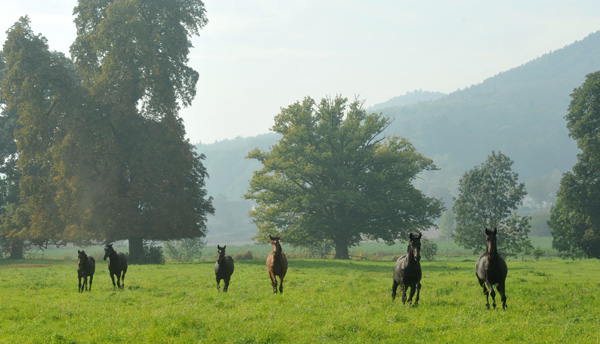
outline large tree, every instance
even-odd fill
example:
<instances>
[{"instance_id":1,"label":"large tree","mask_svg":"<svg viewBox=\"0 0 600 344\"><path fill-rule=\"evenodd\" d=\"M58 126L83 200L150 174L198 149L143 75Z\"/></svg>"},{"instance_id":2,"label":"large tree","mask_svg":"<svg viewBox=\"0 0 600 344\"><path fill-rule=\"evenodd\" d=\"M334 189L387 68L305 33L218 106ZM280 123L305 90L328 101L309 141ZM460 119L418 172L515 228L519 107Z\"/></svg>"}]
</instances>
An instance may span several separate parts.
<instances>
[{"instance_id":1,"label":"large tree","mask_svg":"<svg viewBox=\"0 0 600 344\"><path fill-rule=\"evenodd\" d=\"M563 174L557 196L557 203L552 209L549 224L552 230L553 240L553 247L560 251L566 257L581 257L600 258L600 72L596 72L587 75L584 83L571 94L572 99L566 117L570 136L576 140L581 152L577 155L578 160L572 171Z\"/></svg>"},{"instance_id":2,"label":"large tree","mask_svg":"<svg viewBox=\"0 0 600 344\"><path fill-rule=\"evenodd\" d=\"M107 240L129 239L130 254L135 257L142 254L143 239L175 239L204 236L206 215L213 212L211 199L205 199L204 179L207 175L201 163L201 156L195 154L192 146L184 137L185 132L178 116L179 107L190 105L194 97L198 73L187 65L192 38L207 23L204 6L201 0L116 0L112 1L80 1L74 11L76 15L77 37L71 51L83 85L90 93L108 124L106 143L103 148L110 158L100 175L104 177L102 207L106 223L101 234Z\"/></svg>"},{"instance_id":3,"label":"large tree","mask_svg":"<svg viewBox=\"0 0 600 344\"><path fill-rule=\"evenodd\" d=\"M259 205L250 213L259 229L257 240L265 241L270 234L280 233L286 242L299 246L320 246L330 240L335 244L336 258L349 259L348 248L359 243L362 239L380 239L388 243L408 238L408 233L430 228L434 218L438 217L443 207L439 200L427 197L413 186L412 182L422 170L435 170L433 162L417 152L407 139L396 137L383 137L382 133L390 121L377 114L367 114L358 100L350 103L344 98L324 99L318 104L308 96L301 102L295 103L284 109L276 116L273 131L283 136L269 151L253 150L248 156L262 163L264 167L253 174L246 198L255 200Z\"/></svg>"},{"instance_id":4,"label":"large tree","mask_svg":"<svg viewBox=\"0 0 600 344\"><path fill-rule=\"evenodd\" d=\"M454 204L453 209L455 216L455 227L454 240L459 246L476 251L486 250L484 228L498 228L498 245L501 250L512 254L527 251L532 248L528 235L530 228L530 217L518 215L516 211L521 204L526 194L525 185L518 182L518 174L512 171L513 161L507 156L500 152L492 152L484 163L466 172L459 181L459 195Z\"/></svg>"}]
</instances>

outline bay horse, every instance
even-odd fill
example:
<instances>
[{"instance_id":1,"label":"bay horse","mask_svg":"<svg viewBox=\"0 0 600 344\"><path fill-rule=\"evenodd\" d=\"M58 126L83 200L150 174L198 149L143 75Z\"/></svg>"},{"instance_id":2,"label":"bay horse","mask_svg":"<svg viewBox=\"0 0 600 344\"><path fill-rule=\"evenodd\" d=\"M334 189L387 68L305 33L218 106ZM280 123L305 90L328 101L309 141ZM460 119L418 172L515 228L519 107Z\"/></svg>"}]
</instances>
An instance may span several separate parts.
<instances>
[{"instance_id":1,"label":"bay horse","mask_svg":"<svg viewBox=\"0 0 600 344\"><path fill-rule=\"evenodd\" d=\"M226 245L221 248L218 244L217 247L218 257L214 269L216 277L217 286L217 290L220 291L220 281L224 279L224 286L223 291L227 292L230 280L230 278L234 271L234 261L232 257L225 254Z\"/></svg>"},{"instance_id":2,"label":"bay horse","mask_svg":"<svg viewBox=\"0 0 600 344\"><path fill-rule=\"evenodd\" d=\"M77 268L79 284L79 291L80 293L86 290L91 292L93 277L95 270L95 261L93 257L87 255L83 250L81 251L78 250L78 268ZM88 287L88 276L89 278L89 290Z\"/></svg>"},{"instance_id":3,"label":"bay horse","mask_svg":"<svg viewBox=\"0 0 600 344\"><path fill-rule=\"evenodd\" d=\"M104 250L105 254L103 259L105 260L109 257L109 266L108 266L111 279L113 284L113 288L115 288L115 281L114 276L117 275L117 281L116 285L120 288L124 288L124 281L125 275L127 271L128 266L126 257L124 253L115 251L112 244L106 244Z\"/></svg>"},{"instance_id":4,"label":"bay horse","mask_svg":"<svg viewBox=\"0 0 600 344\"><path fill-rule=\"evenodd\" d=\"M485 229L487 249L479 258L476 264L476 275L486 297L486 305L488 309L490 308L488 295L491 294L494 308L496 307L495 294L493 287L495 285L501 297L503 311L506 309L505 280L507 275L507 266L505 261L500 255L497 250L497 227L492 231L486 228Z\"/></svg>"},{"instance_id":5,"label":"bay horse","mask_svg":"<svg viewBox=\"0 0 600 344\"><path fill-rule=\"evenodd\" d=\"M410 295L408 298L408 303L411 304L416 290L416 297L414 306L418 306L419 297L421 286L420 282L422 276L422 272L420 264L421 238L423 233L419 233L418 236L410 232L409 239L408 252L398 258L395 266L393 276L392 299L395 300L397 288L400 284L402 293L402 303L405 304L407 300L406 292L409 287L411 288Z\"/></svg>"},{"instance_id":6,"label":"bay horse","mask_svg":"<svg viewBox=\"0 0 600 344\"><path fill-rule=\"evenodd\" d=\"M273 237L269 235L271 242L272 247L272 251L267 258L266 263L272 284L273 290L273 294L277 294L277 287L278 283L276 277L279 277L279 292L283 294L283 280L286 274L288 266L287 258L283 252L280 243L280 236Z\"/></svg>"}]
</instances>

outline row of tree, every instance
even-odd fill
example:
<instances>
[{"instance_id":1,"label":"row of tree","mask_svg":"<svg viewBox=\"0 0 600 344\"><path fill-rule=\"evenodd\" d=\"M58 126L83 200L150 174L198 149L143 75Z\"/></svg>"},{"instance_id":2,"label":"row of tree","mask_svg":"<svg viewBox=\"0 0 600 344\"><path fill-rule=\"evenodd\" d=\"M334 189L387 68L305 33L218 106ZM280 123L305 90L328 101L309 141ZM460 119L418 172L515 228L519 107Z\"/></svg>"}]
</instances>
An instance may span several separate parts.
<instances>
[{"instance_id":1,"label":"row of tree","mask_svg":"<svg viewBox=\"0 0 600 344\"><path fill-rule=\"evenodd\" d=\"M32 32L28 17L23 17L10 28L2 50L1 81L2 114L0 118L0 138L2 142L0 153L0 236L12 249L12 257L20 258L24 241L41 246L71 242L82 245L128 239L132 261L143 254L143 240L166 240L206 236L206 215L213 213L212 199L207 197L204 183L207 173L199 156L185 137L185 129L177 113L182 106L190 106L199 74L187 65L191 39L207 22L203 3L199 0L135 0L125 1L79 2L74 11L77 36L71 48L72 61L60 53L50 52L45 38Z\"/></svg>"}]
</instances>

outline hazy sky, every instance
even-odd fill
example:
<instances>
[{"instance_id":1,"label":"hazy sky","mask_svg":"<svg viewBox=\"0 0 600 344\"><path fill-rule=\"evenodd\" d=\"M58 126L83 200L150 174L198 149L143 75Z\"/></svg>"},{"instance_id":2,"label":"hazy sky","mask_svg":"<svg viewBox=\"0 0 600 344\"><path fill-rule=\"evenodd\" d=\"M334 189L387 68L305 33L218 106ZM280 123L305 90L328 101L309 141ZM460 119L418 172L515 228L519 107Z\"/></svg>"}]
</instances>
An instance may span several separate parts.
<instances>
[{"instance_id":1,"label":"hazy sky","mask_svg":"<svg viewBox=\"0 0 600 344\"><path fill-rule=\"evenodd\" d=\"M502 2L473 0L428 1L370 0L204 0L209 23L193 41L195 47L190 57L190 63L200 74L196 98L192 106L181 112L190 141L207 143L239 136L252 136L268 132L279 109L309 96L318 100L327 96L342 95L352 99L357 96L370 106L417 89L448 93L480 82L503 71L516 67L546 53L559 49L600 29L600 1L511 0ZM75 35L72 12L77 0L0 0L0 42L5 42L5 32L22 15L29 15L33 30L47 38L51 49L67 53Z\"/></svg>"}]
</instances>

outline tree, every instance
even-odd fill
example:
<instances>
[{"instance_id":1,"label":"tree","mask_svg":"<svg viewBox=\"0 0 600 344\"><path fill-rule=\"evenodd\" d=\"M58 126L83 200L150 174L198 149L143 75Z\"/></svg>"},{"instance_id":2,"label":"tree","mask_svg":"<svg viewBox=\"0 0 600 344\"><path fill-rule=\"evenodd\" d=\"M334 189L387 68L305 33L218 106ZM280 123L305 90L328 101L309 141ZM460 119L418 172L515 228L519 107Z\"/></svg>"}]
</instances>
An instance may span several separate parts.
<instances>
[{"instance_id":1,"label":"tree","mask_svg":"<svg viewBox=\"0 0 600 344\"><path fill-rule=\"evenodd\" d=\"M455 216L452 210L450 209L449 209L444 211L440 220L440 237L444 239L451 239L454 233L455 221Z\"/></svg>"},{"instance_id":2,"label":"tree","mask_svg":"<svg viewBox=\"0 0 600 344\"><path fill-rule=\"evenodd\" d=\"M528 251L532 246L528 238L530 217L519 216L516 212L526 194L525 185L518 182L518 174L513 172L511 167L513 162L509 157L500 152L495 154L494 150L484 163L466 172L459 181L459 195L453 207L456 225L454 236L454 240L459 246L476 251L485 250L485 236L483 232L485 228L498 228L498 246L510 254Z\"/></svg>"},{"instance_id":3,"label":"tree","mask_svg":"<svg viewBox=\"0 0 600 344\"><path fill-rule=\"evenodd\" d=\"M328 240L334 241L337 259L349 259L348 248L359 243L362 239L380 239L390 244L397 240L407 238L409 232L422 230L433 226L432 219L438 217L443 207L439 200L427 197L420 191L413 187L412 183L420 171L436 169L433 162L417 152L408 140L394 136L385 138L381 134L390 122L377 114L367 114L358 100L350 103L344 98L324 99L318 104L308 96L301 102L297 102L282 110L276 117L272 130L283 137L268 151L254 150L249 153L248 158L257 159L264 166L253 174L246 198L255 200L259 205L250 213L259 230L256 239L266 242L269 234L281 233L286 242L298 246L321 246Z\"/></svg>"},{"instance_id":4,"label":"tree","mask_svg":"<svg viewBox=\"0 0 600 344\"><path fill-rule=\"evenodd\" d=\"M549 224L552 230L553 240L553 247L560 251L563 256L575 258L579 257L600 258L600 192L600 72L587 74L584 84L574 90L566 118L570 136L575 139L581 151L577 156L578 161L570 172L563 174L558 192L556 205L552 209Z\"/></svg>"},{"instance_id":5,"label":"tree","mask_svg":"<svg viewBox=\"0 0 600 344\"><path fill-rule=\"evenodd\" d=\"M192 35L197 35L207 22L203 3L199 0L135 0L131 1L116 0L98 2L80 1L74 11L76 15L77 39L70 49L83 85L97 103L108 129L104 134L103 153L110 158L103 160L98 173L101 196L102 217L107 220L100 234L107 241L129 239L130 256L134 260L143 253L143 239L174 240L184 238L205 236L206 216L214 212L210 198L205 199L204 179L208 176L201 162L202 156L195 153L192 146L184 137L185 132L178 114L179 107L190 105L194 97L198 73L187 65Z\"/></svg>"}]
</instances>

